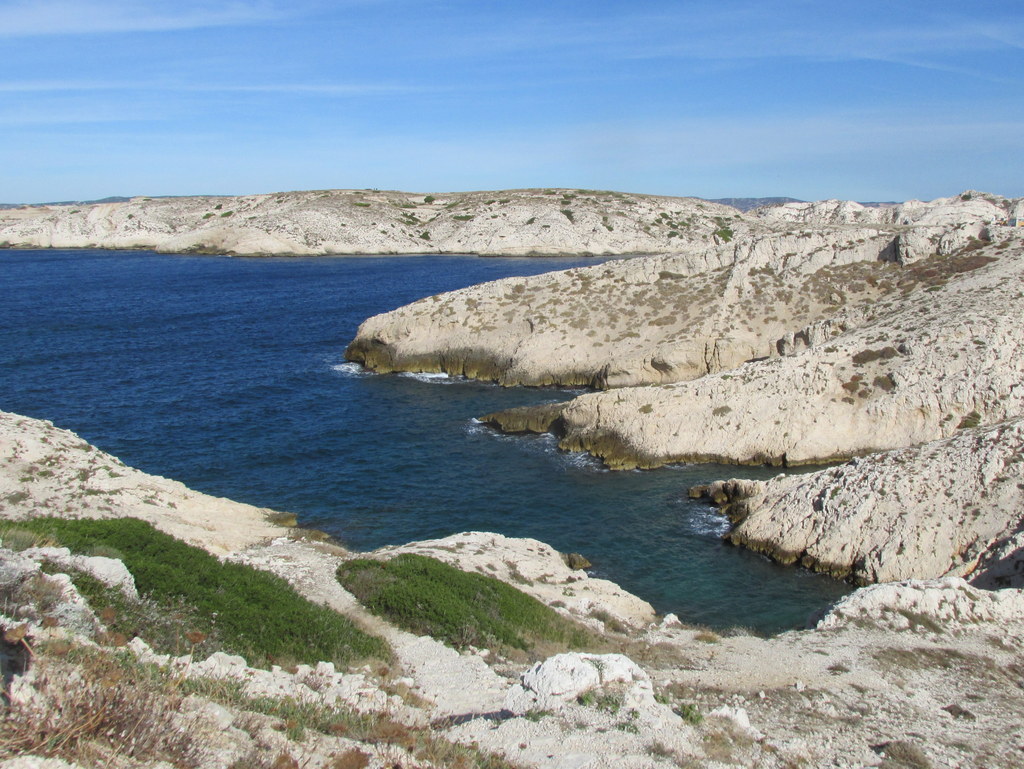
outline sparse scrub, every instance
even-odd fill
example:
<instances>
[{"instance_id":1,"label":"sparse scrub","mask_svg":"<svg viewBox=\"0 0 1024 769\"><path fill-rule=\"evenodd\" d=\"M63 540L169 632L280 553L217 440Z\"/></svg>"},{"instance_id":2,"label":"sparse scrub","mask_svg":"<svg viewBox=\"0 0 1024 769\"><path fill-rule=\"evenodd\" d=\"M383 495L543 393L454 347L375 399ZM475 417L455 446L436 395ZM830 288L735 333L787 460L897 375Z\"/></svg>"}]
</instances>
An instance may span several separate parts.
<instances>
[{"instance_id":1,"label":"sparse scrub","mask_svg":"<svg viewBox=\"0 0 1024 769\"><path fill-rule=\"evenodd\" d=\"M687 723L696 726L702 723L704 718L697 706L691 703L681 703L672 707L673 711L683 719Z\"/></svg>"},{"instance_id":2,"label":"sparse scrub","mask_svg":"<svg viewBox=\"0 0 1024 769\"><path fill-rule=\"evenodd\" d=\"M11 704L0 721L0 756L36 755L86 761L98 752L139 760L169 759L177 767L198 767L202 765L200 751L189 730L181 728L175 717L182 698L171 691L162 691L143 675L105 655L93 653L84 663L71 669L65 665L45 664L36 686L48 703L43 708L33 701Z\"/></svg>"}]
</instances>

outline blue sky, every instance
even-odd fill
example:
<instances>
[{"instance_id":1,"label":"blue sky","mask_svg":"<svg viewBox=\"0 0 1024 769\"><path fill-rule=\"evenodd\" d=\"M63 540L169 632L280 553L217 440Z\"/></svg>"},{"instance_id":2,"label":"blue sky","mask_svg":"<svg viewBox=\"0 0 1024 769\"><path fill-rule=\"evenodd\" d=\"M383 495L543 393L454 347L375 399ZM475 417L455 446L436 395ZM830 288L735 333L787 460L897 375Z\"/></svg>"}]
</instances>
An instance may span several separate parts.
<instances>
[{"instance_id":1,"label":"blue sky","mask_svg":"<svg viewBox=\"0 0 1024 769\"><path fill-rule=\"evenodd\" d=\"M750 1L587 0L501 1L327 0L0 0L0 202L35 202L123 195L232 194L340 187L441 191L557 186L710 197L786 195L806 199L834 197L864 200L927 199L976 188L1011 196L1024 196L1024 7L1016 0L998 2Z\"/></svg>"}]
</instances>

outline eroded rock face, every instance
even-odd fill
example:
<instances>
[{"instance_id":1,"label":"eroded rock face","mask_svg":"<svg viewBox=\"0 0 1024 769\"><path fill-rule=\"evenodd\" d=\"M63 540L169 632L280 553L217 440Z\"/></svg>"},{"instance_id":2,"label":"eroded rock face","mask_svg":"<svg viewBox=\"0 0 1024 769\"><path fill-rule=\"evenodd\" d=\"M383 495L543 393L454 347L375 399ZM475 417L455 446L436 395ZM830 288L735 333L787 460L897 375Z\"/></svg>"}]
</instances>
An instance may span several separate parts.
<instances>
[{"instance_id":1,"label":"eroded rock face","mask_svg":"<svg viewBox=\"0 0 1024 769\"><path fill-rule=\"evenodd\" d=\"M954 436L920 446L875 454L811 474L781 476L768 481L722 481L700 490L723 508L735 525L727 536L730 541L768 554L785 563L796 563L841 577L850 577L862 583L959 576L985 587L1024 587L1024 419L1018 418L988 427L960 430Z\"/></svg>"},{"instance_id":2,"label":"eroded rock face","mask_svg":"<svg viewBox=\"0 0 1024 769\"><path fill-rule=\"evenodd\" d=\"M512 385L586 385L603 388L687 380L735 367L751 359L778 355L780 337L874 300L899 279L895 234L872 229L826 233L752 235L740 242L672 256L639 258L526 278L510 278L428 298L365 321L345 355L378 372L403 371L439 371Z\"/></svg>"},{"instance_id":3,"label":"eroded rock face","mask_svg":"<svg viewBox=\"0 0 1024 769\"><path fill-rule=\"evenodd\" d=\"M876 626L899 632L921 630L926 632L956 634L984 624L1016 623L1024 614L1024 593L1020 590L979 591L963 579L952 577L939 580L916 580L870 586L851 593L829 609L815 626L819 630L830 630L867 621Z\"/></svg>"}]
</instances>

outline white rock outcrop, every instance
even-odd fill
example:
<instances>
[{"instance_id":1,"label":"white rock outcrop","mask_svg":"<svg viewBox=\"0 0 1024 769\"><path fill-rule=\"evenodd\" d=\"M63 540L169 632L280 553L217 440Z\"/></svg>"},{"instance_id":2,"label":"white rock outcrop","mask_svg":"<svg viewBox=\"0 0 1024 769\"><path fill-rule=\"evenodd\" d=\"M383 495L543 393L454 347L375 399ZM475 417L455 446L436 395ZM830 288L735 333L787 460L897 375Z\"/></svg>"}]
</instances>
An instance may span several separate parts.
<instances>
[{"instance_id":1,"label":"white rock outcrop","mask_svg":"<svg viewBox=\"0 0 1024 769\"><path fill-rule=\"evenodd\" d=\"M614 582L589 576L584 570L570 568L560 553L545 543L529 538L512 538L489 532L463 532L440 539L420 541L399 546L380 548L371 556L387 559L403 553L414 553L438 559L465 571L475 572L500 579L546 604L557 604L561 612L586 622L594 613L636 628L644 628L655 619L656 613L651 604L626 591ZM600 630L605 626L599 619L589 619Z\"/></svg>"},{"instance_id":2,"label":"white rock outcrop","mask_svg":"<svg viewBox=\"0 0 1024 769\"><path fill-rule=\"evenodd\" d=\"M622 685L623 707L641 710L656 707L651 680L647 673L623 654L595 654L570 652L559 654L537 663L521 676L521 682L510 687L505 700L505 709L516 714L524 714L533 710L552 710L557 709L589 692L618 684Z\"/></svg>"},{"instance_id":3,"label":"white rock outcrop","mask_svg":"<svg viewBox=\"0 0 1024 769\"><path fill-rule=\"evenodd\" d=\"M1024 414L1024 295L1018 288L1024 276L1024 238L988 246L959 257L936 257L905 268L918 278L917 289L883 297L864 309L860 320L836 325L839 335L784 356L752 361L687 382L618 389L582 395L559 408L553 422L563 449L589 451L613 467L652 467L673 462L716 461L735 463L810 464L926 442L951 436L964 426L993 423ZM954 271L940 278L942 269Z\"/></svg>"},{"instance_id":4,"label":"white rock outcrop","mask_svg":"<svg viewBox=\"0 0 1024 769\"><path fill-rule=\"evenodd\" d=\"M512 385L589 385L600 388L681 381L732 368L752 359L777 355L783 339L891 296L899 296L927 270L899 270L934 255L953 255L1013 233L992 223L1015 202L992 196L880 208L830 202L783 207L759 209L756 216L729 220L730 237L677 239L675 253L526 278L505 279L429 298L366 320L347 350L348 357L378 372L403 371L445 372ZM850 209L866 212L860 219L838 216L834 211Z\"/></svg>"},{"instance_id":5,"label":"white rock outcrop","mask_svg":"<svg viewBox=\"0 0 1024 769\"><path fill-rule=\"evenodd\" d=\"M816 625L818 630L831 630L850 624L867 621L877 626L900 632L911 630L952 635L970 630L982 624L1011 626L1024 618L1024 589L1010 589L991 591L977 589L961 578L951 577L938 580L915 580L872 585L855 591L832 606Z\"/></svg>"},{"instance_id":6,"label":"white rock outcrop","mask_svg":"<svg viewBox=\"0 0 1024 769\"><path fill-rule=\"evenodd\" d=\"M130 599L137 599L138 595L135 585L134 577L120 559L101 556L88 556L77 554L72 554L68 548L60 547L36 547L23 550L20 555L36 560L48 562L61 569L70 569L83 572L93 577L108 587L120 590Z\"/></svg>"},{"instance_id":7,"label":"white rock outcrop","mask_svg":"<svg viewBox=\"0 0 1024 769\"><path fill-rule=\"evenodd\" d=\"M915 447L874 454L811 474L780 476L768 481L719 481L699 491L723 505L734 526L727 536L731 541L768 554L788 564L792 562L864 583L959 575L987 587L1024 586L1024 419L1017 418L984 428L964 428L951 437Z\"/></svg>"}]
</instances>

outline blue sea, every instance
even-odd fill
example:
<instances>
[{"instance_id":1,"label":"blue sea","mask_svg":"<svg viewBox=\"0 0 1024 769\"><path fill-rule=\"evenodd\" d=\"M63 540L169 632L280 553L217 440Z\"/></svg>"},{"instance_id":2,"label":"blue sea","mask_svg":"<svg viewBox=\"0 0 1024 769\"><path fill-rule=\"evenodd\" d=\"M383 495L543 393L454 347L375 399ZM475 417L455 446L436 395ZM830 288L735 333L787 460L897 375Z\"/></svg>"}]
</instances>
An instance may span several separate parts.
<instances>
[{"instance_id":1,"label":"blue sea","mask_svg":"<svg viewBox=\"0 0 1024 769\"><path fill-rule=\"evenodd\" d=\"M371 375L344 361L343 351L363 319L428 295L498 278L533 274L595 263L594 259L449 256L238 258L92 250L0 251L0 409L51 420L146 472L171 477L201 491L298 514L301 523L327 532L359 551L473 529L537 538L563 551L583 552L594 564L592 574L610 579L682 619L721 630L737 626L768 633L803 625L808 615L849 592L849 586L799 569L787 568L720 541L727 524L713 509L686 497L689 486L729 476L769 477L771 469L695 465L640 472L608 472L586 455L560 452L550 437L499 436L473 419L495 409L567 399L579 391L510 388L437 376Z\"/></svg>"}]
</instances>

